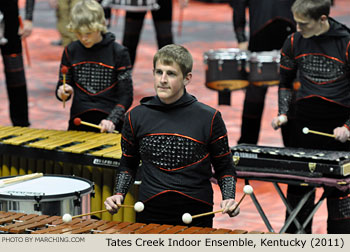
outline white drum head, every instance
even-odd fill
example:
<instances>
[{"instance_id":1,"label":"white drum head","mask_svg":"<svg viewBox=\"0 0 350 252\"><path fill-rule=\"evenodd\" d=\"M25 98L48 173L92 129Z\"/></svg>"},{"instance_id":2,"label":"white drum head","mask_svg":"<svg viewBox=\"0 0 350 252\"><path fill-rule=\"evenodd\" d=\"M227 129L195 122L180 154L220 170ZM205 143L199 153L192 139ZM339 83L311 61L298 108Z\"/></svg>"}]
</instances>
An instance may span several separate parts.
<instances>
[{"instance_id":1,"label":"white drum head","mask_svg":"<svg viewBox=\"0 0 350 252\"><path fill-rule=\"evenodd\" d=\"M0 199L3 198L15 197L24 198L30 198L38 196L43 196L43 198L62 197L66 197L74 195L78 192L81 194L85 194L92 191L92 182L81 178L77 178L72 176L56 176L45 176L21 182L8 185L0 188Z\"/></svg>"}]
</instances>

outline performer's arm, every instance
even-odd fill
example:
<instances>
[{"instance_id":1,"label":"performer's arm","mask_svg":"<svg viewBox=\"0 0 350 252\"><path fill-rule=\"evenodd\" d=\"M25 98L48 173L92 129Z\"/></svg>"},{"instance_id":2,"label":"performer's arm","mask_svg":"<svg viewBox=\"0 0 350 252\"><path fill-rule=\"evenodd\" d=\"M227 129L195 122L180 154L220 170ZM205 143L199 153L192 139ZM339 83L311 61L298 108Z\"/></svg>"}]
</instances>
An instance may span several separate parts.
<instances>
[{"instance_id":1,"label":"performer's arm","mask_svg":"<svg viewBox=\"0 0 350 252\"><path fill-rule=\"evenodd\" d=\"M25 38L29 36L32 32L33 27L32 26L33 14L34 10L35 0L26 0L25 11L25 18L22 22L22 20L20 20L21 24L19 28L18 34L23 38Z\"/></svg>"},{"instance_id":2,"label":"performer's arm","mask_svg":"<svg viewBox=\"0 0 350 252\"><path fill-rule=\"evenodd\" d=\"M114 108L106 119L112 121L115 125L123 118L124 114L130 107L132 103L133 99L133 89L131 71L131 67L130 58L127 49L123 47L123 50L118 52L118 58L119 62L116 66L117 81L117 85L115 86L116 90L116 96L115 98L117 102Z\"/></svg>"},{"instance_id":3,"label":"performer's arm","mask_svg":"<svg viewBox=\"0 0 350 252\"><path fill-rule=\"evenodd\" d=\"M59 71L59 79L57 83L55 93L58 100L63 101L61 92L65 92L69 91L70 92L65 95L65 101L69 100L70 99L73 92L72 84L73 84L72 76L73 76L72 72L72 68L70 63L69 60L69 56L68 49L66 46L65 48L62 55ZM64 66L66 70L65 77L65 83L66 83L65 87L66 91L63 91L63 82L64 80L62 70Z\"/></svg>"},{"instance_id":4,"label":"performer's arm","mask_svg":"<svg viewBox=\"0 0 350 252\"><path fill-rule=\"evenodd\" d=\"M134 135L132 122L131 117L131 112L126 114L125 121L122 132L121 144L122 150L122 156L121 160L120 165L117 172L116 179L115 194L120 195L124 198L129 189L130 185L133 183L140 161L138 144L137 143Z\"/></svg>"},{"instance_id":5,"label":"performer's arm","mask_svg":"<svg viewBox=\"0 0 350 252\"><path fill-rule=\"evenodd\" d=\"M209 147L211 162L214 168L215 173L214 176L217 180L222 194L222 201L220 205L223 210L223 213L227 213L231 217L238 215L239 211L239 207L237 207L237 202L235 201L236 183L236 173L235 168L233 163L231 151L229 147L226 127L222 119L220 112L217 111L214 116L211 127L211 141Z\"/></svg>"},{"instance_id":6,"label":"performer's arm","mask_svg":"<svg viewBox=\"0 0 350 252\"><path fill-rule=\"evenodd\" d=\"M138 149L138 144L136 143L132 127L130 112L126 114L126 119L123 127L121 143L122 147L122 156L120 165L118 168L115 180L115 184L114 195L110 196L105 200L104 204L107 210L112 214L117 213L120 207L119 207L123 202L127 193L135 178L136 172L138 168L140 161Z\"/></svg>"},{"instance_id":7,"label":"performer's arm","mask_svg":"<svg viewBox=\"0 0 350 252\"><path fill-rule=\"evenodd\" d=\"M293 38L294 34L293 34L287 38L281 51L280 75L280 79L278 95L278 103L279 107L278 114L281 115L287 115L292 99L293 83L296 78L296 74L297 70L296 62L293 55Z\"/></svg>"},{"instance_id":8,"label":"performer's arm","mask_svg":"<svg viewBox=\"0 0 350 252\"><path fill-rule=\"evenodd\" d=\"M337 140L344 143L345 142L349 140L350 134L350 118L344 123L344 125L343 126L335 128L333 131L336 141ZM349 70L350 68L350 47L350 42L349 40L347 47L348 49L346 54L347 66ZM350 78L349 76L348 78ZM350 117L350 115L348 116Z\"/></svg>"},{"instance_id":9,"label":"performer's arm","mask_svg":"<svg viewBox=\"0 0 350 252\"><path fill-rule=\"evenodd\" d=\"M25 11L25 20L29 20L32 21L33 19L33 15L35 3L35 0L26 0Z\"/></svg>"},{"instance_id":10,"label":"performer's arm","mask_svg":"<svg viewBox=\"0 0 350 252\"><path fill-rule=\"evenodd\" d=\"M223 200L235 198L236 184L236 173L235 168L233 163L231 151L228 144L227 130L221 116L220 112L217 111L213 119L211 127L211 141L209 145L209 148L211 160L215 173L214 176L218 181L222 194Z\"/></svg>"}]
</instances>

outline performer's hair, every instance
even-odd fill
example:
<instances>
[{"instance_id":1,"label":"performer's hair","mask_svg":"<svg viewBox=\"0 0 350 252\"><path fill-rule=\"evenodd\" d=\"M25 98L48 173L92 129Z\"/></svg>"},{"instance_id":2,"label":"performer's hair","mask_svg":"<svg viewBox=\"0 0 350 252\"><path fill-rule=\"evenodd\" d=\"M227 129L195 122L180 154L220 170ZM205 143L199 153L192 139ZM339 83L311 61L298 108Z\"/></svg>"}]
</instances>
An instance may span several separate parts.
<instances>
[{"instance_id":1,"label":"performer's hair","mask_svg":"<svg viewBox=\"0 0 350 252\"><path fill-rule=\"evenodd\" d=\"M106 33L107 29L105 17L103 7L95 0L81 0L75 4L71 12L70 18L70 22L67 26L68 30L72 32L82 32L101 31L102 33Z\"/></svg>"},{"instance_id":2,"label":"performer's hair","mask_svg":"<svg viewBox=\"0 0 350 252\"><path fill-rule=\"evenodd\" d=\"M296 13L305 17L311 18L315 20L317 20L323 15L329 16L331 5L331 0L296 0L293 5L291 9L293 13Z\"/></svg>"},{"instance_id":3,"label":"performer's hair","mask_svg":"<svg viewBox=\"0 0 350 252\"><path fill-rule=\"evenodd\" d=\"M192 71L193 61L192 55L190 53L186 48L180 45L172 44L170 44L165 46L158 50L158 51L154 56L153 61L153 65L154 69L155 69L157 61L159 60L162 64L167 65L171 65L174 63L178 64L184 77L189 73Z\"/></svg>"}]
</instances>

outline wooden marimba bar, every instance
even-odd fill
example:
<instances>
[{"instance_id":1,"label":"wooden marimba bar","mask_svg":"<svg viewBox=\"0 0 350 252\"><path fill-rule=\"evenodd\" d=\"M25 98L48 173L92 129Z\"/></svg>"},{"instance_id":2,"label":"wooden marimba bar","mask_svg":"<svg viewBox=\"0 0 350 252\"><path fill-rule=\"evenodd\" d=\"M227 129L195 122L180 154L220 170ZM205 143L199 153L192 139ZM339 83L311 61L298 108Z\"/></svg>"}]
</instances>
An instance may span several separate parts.
<instances>
[{"instance_id":1,"label":"wooden marimba bar","mask_svg":"<svg viewBox=\"0 0 350 252\"><path fill-rule=\"evenodd\" d=\"M249 234L262 234L265 232L238 230L222 229L198 227L192 227L176 225L171 225L149 224L115 221L76 218L68 223L64 223L61 216L57 216L37 215L33 214L27 215L22 213L6 212L0 211L0 232L4 233L17 234L29 233L32 234Z\"/></svg>"},{"instance_id":2,"label":"wooden marimba bar","mask_svg":"<svg viewBox=\"0 0 350 252\"><path fill-rule=\"evenodd\" d=\"M105 199L113 193L115 173L115 168L118 167L121 155L120 134L114 134L74 131L69 131L38 129L23 127L0 126L0 176L14 176L34 173L74 175L85 178L94 182L94 190L95 194L91 201L91 211L95 211L104 207L103 203ZM112 217L109 213L97 214L97 217L107 220L126 221L134 221L135 217L135 212L131 209L121 209L122 211ZM126 196L126 204L133 204L135 201L133 191Z\"/></svg>"}]
</instances>

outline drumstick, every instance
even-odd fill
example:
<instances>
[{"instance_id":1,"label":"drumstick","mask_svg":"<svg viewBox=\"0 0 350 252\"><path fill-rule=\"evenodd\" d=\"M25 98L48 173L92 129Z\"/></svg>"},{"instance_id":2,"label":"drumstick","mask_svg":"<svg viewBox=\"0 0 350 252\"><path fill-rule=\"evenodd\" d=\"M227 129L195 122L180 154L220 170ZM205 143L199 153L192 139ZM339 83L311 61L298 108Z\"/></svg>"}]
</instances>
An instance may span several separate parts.
<instances>
[{"instance_id":1,"label":"drumstick","mask_svg":"<svg viewBox=\"0 0 350 252\"><path fill-rule=\"evenodd\" d=\"M91 127L98 128L96 129L101 129L101 126L87 122L83 121L79 118L75 118L74 120L74 124L77 126L79 126L81 124ZM115 133L119 133L118 131L114 130L113 132Z\"/></svg>"},{"instance_id":2,"label":"drumstick","mask_svg":"<svg viewBox=\"0 0 350 252\"><path fill-rule=\"evenodd\" d=\"M6 186L10 184L24 181L40 177L44 176L43 175L43 173L32 173L34 174L30 174L21 176L14 177L12 178L4 179L0 180L0 187L2 187Z\"/></svg>"},{"instance_id":3,"label":"drumstick","mask_svg":"<svg viewBox=\"0 0 350 252\"><path fill-rule=\"evenodd\" d=\"M66 75L68 71L68 67L64 66L61 67L61 71L63 78L63 89L65 93L66 76ZM65 108L65 99L63 99L63 108Z\"/></svg>"},{"instance_id":4,"label":"drumstick","mask_svg":"<svg viewBox=\"0 0 350 252\"><path fill-rule=\"evenodd\" d=\"M306 134L310 133L320 135L334 138L336 136L333 134L331 134L317 131L311 130L306 127L305 126L302 130L304 134ZM347 141L350 141L350 139L347 139Z\"/></svg>"},{"instance_id":5,"label":"drumstick","mask_svg":"<svg viewBox=\"0 0 350 252\"><path fill-rule=\"evenodd\" d=\"M23 41L23 45L25 52L27 60L28 65L30 68L31 64L31 60L30 59L29 52L27 44L26 38L23 38L22 41ZM24 24L23 26L23 22L21 16L17 17L19 18L19 23L21 28L23 28Z\"/></svg>"},{"instance_id":6,"label":"drumstick","mask_svg":"<svg viewBox=\"0 0 350 252\"><path fill-rule=\"evenodd\" d=\"M225 209L221 209L216 211L208 212L191 216L189 213L185 213L182 217L182 219L185 224L188 224L192 222L192 219L204 216L210 215L221 212ZM241 203L247 194L252 194L253 192L253 188L249 185L245 185L243 191L244 191L244 195L243 195L238 203L232 212L234 212L238 207Z\"/></svg>"},{"instance_id":7,"label":"drumstick","mask_svg":"<svg viewBox=\"0 0 350 252\"><path fill-rule=\"evenodd\" d=\"M63 222L70 222L72 219L82 217L99 213L107 212L109 210L105 209L104 210L100 210L87 213L78 215L72 216L69 214L64 214L62 218ZM137 212L142 212L144 209L144 205L141 201L137 202L133 205L118 205L119 207L130 208L135 208L133 209Z\"/></svg>"}]
</instances>

